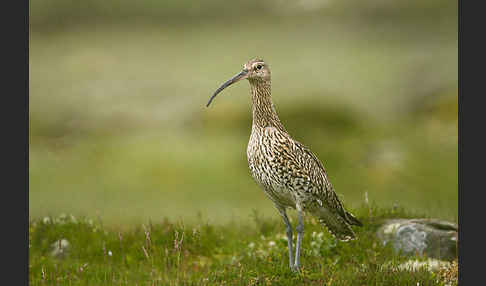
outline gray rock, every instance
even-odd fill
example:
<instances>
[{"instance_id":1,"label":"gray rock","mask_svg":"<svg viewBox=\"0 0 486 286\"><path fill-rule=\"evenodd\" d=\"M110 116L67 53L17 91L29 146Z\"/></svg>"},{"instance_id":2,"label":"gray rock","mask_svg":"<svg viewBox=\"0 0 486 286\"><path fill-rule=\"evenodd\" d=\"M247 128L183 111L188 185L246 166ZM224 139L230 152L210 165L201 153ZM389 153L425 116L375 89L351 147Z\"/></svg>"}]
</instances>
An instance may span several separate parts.
<instances>
[{"instance_id":1,"label":"gray rock","mask_svg":"<svg viewBox=\"0 0 486 286\"><path fill-rule=\"evenodd\" d=\"M452 260L457 258L457 238L458 226L450 222L433 219L395 219L388 220L378 229L377 234L378 238L385 244L392 244L393 248L398 252L409 255L424 255L428 257L444 260Z\"/></svg>"},{"instance_id":2,"label":"gray rock","mask_svg":"<svg viewBox=\"0 0 486 286\"><path fill-rule=\"evenodd\" d=\"M60 239L62 240L57 240L57 241L51 244L51 250L50 254L52 257L59 258L65 258L68 253L70 248L70 244L68 240L64 239Z\"/></svg>"}]
</instances>

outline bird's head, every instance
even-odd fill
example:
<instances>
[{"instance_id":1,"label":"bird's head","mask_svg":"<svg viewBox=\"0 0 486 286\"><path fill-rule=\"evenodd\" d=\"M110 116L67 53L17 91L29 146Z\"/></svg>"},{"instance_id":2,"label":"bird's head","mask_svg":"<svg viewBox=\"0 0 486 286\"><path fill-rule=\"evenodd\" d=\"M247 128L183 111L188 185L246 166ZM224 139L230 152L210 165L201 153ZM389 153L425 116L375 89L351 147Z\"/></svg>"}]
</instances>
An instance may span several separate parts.
<instances>
[{"instance_id":1,"label":"bird's head","mask_svg":"<svg viewBox=\"0 0 486 286\"><path fill-rule=\"evenodd\" d=\"M269 67L262 59L255 58L251 60L244 64L241 72L237 74L233 77L220 86L215 92L210 99L207 105L207 108L216 96L218 94L224 89L232 84L244 79L248 79L251 84L256 84L268 82L271 80L271 75Z\"/></svg>"},{"instance_id":2,"label":"bird's head","mask_svg":"<svg viewBox=\"0 0 486 286\"><path fill-rule=\"evenodd\" d=\"M245 71L246 70L248 74L247 78L248 78L250 82L255 81L268 81L271 79L271 75L269 67L262 59L253 59L249 61L243 66L243 71Z\"/></svg>"}]
</instances>

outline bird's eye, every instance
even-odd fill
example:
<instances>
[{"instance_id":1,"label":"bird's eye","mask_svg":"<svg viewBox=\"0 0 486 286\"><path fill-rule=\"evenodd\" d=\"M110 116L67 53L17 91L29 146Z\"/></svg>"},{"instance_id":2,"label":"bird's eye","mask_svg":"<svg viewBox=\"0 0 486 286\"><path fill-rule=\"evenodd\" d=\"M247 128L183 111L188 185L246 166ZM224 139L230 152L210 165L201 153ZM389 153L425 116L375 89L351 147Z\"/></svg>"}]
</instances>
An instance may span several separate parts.
<instances>
[{"instance_id":1,"label":"bird's eye","mask_svg":"<svg viewBox=\"0 0 486 286\"><path fill-rule=\"evenodd\" d=\"M257 69L260 70L261 70L262 66L263 65L257 65Z\"/></svg>"}]
</instances>

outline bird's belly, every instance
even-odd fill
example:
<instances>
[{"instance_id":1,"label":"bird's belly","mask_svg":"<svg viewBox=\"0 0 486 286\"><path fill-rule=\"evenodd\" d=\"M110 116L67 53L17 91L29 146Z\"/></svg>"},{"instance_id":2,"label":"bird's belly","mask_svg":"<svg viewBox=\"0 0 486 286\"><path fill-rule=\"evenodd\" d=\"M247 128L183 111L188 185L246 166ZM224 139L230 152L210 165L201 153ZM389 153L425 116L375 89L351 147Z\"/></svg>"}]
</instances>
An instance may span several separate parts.
<instances>
[{"instance_id":1,"label":"bird's belly","mask_svg":"<svg viewBox=\"0 0 486 286\"><path fill-rule=\"evenodd\" d=\"M296 206L295 198L288 188L283 187L279 186L275 186L273 187L264 189L265 193L274 201L282 206L295 208Z\"/></svg>"},{"instance_id":2,"label":"bird's belly","mask_svg":"<svg viewBox=\"0 0 486 286\"><path fill-rule=\"evenodd\" d=\"M292 191L282 182L280 176L270 168L264 165L253 165L250 159L250 163L249 165L251 174L255 181L260 185L267 196L273 201L278 204L282 206L295 208L295 198Z\"/></svg>"},{"instance_id":3,"label":"bird's belly","mask_svg":"<svg viewBox=\"0 0 486 286\"><path fill-rule=\"evenodd\" d=\"M293 193L289 188L285 181L285 177L282 173L276 161L278 155L270 149L271 144L265 143L265 138L252 131L247 150L247 155L250 172L255 181L261 186L265 194L273 201L277 204L282 206L295 208L295 197Z\"/></svg>"}]
</instances>

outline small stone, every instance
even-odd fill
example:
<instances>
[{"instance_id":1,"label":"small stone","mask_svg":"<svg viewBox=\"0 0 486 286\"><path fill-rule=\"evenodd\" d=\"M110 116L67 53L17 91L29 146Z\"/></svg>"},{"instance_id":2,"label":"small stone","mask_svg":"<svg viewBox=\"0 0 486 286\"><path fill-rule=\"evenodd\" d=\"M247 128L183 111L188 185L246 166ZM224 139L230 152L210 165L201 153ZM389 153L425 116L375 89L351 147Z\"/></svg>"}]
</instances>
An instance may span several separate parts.
<instances>
[{"instance_id":1,"label":"small stone","mask_svg":"<svg viewBox=\"0 0 486 286\"><path fill-rule=\"evenodd\" d=\"M50 253L51 256L57 258L64 258L68 253L70 248L70 244L68 240L64 239L60 239L62 240L57 240L57 241L51 244L51 249L52 249Z\"/></svg>"}]
</instances>

